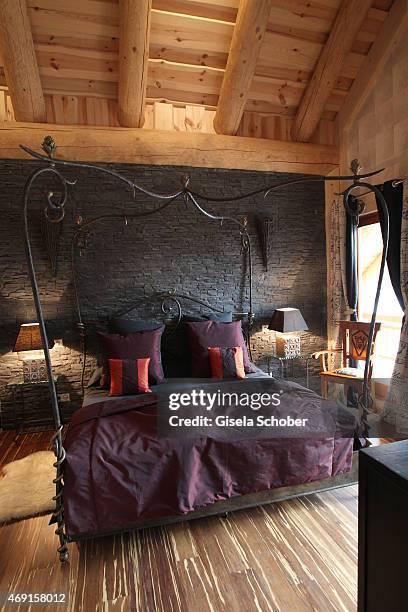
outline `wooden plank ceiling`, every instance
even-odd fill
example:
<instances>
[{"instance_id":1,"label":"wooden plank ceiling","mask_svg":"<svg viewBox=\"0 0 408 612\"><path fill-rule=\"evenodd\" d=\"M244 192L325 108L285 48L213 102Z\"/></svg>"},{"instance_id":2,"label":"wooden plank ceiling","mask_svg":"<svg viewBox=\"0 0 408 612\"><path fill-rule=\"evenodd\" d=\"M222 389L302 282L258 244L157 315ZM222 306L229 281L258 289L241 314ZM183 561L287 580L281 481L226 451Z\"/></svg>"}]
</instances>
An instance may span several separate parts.
<instances>
[{"instance_id":1,"label":"wooden plank ceiling","mask_svg":"<svg viewBox=\"0 0 408 612\"><path fill-rule=\"evenodd\" d=\"M237 134L288 140L299 140L333 144L334 122L373 43L379 35L392 4L392 0L363 1L363 15L356 11L348 27L354 27L358 31L337 60L337 66L330 76L335 77L317 115L317 129L312 121L305 130L299 127L298 109L307 110L306 94L313 99L313 77L333 29L340 27L341 11L346 0L262 0L265 6L270 5L266 28L256 53L249 60L253 72L243 95L243 111ZM123 42L123 24L120 20L119 5L133 5L128 0L25 0L45 100L47 121L51 123L114 126L118 126L118 75L125 79L123 66L119 63L119 26ZM146 89L145 127L212 132L214 116L223 82L237 15L239 0L152 0L149 23ZM13 113L7 91L7 71L0 67L0 84L3 88L0 104L0 120L13 120ZM129 83L124 96L133 90ZM246 5L257 0L240 0ZM119 116L129 116L121 109ZM228 101L228 90L222 97ZM324 79L319 86L326 87Z\"/></svg>"}]
</instances>

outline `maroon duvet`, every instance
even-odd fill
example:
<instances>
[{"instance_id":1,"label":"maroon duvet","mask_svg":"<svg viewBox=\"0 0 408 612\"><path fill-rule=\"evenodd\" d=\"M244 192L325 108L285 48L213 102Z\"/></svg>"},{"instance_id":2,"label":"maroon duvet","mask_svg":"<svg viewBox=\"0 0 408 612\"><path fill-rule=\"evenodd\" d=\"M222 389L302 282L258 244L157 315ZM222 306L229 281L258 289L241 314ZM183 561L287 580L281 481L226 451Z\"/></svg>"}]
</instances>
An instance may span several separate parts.
<instances>
[{"instance_id":1,"label":"maroon duvet","mask_svg":"<svg viewBox=\"0 0 408 612\"><path fill-rule=\"evenodd\" d=\"M353 444L353 438L328 436L320 439L271 439L221 440L205 437L186 439L156 438L156 406L154 393L140 396L99 402L82 408L74 414L64 443L66 451L64 501L67 534L70 539L115 531L134 526L143 521L169 516L182 515L225 499L240 495L322 479L349 471L351 467Z\"/></svg>"}]
</instances>

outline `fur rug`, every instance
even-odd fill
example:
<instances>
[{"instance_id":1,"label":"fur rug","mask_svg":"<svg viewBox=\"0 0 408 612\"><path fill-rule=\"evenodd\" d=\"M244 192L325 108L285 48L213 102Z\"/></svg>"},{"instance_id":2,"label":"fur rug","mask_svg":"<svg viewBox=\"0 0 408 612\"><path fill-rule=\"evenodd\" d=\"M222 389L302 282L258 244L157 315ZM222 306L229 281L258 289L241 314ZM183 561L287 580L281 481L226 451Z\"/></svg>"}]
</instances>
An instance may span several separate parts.
<instances>
[{"instance_id":1,"label":"fur rug","mask_svg":"<svg viewBox=\"0 0 408 612\"><path fill-rule=\"evenodd\" d=\"M51 513L56 504L51 500L55 493L55 486L52 481L55 477L54 455L51 451L41 451L29 455L22 459L6 464L0 474L0 522L6 522L28 518L38 514Z\"/></svg>"}]
</instances>

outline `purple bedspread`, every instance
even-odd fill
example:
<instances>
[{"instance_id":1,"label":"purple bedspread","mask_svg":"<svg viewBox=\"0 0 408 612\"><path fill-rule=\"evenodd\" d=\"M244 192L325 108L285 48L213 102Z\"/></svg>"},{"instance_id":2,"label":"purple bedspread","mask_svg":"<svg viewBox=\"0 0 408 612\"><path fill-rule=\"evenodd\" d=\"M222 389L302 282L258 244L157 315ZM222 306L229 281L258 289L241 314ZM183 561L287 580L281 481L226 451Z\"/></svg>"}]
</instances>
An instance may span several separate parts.
<instances>
[{"instance_id":1,"label":"purple bedspread","mask_svg":"<svg viewBox=\"0 0 408 612\"><path fill-rule=\"evenodd\" d=\"M64 443L67 455L64 466L64 503L67 534L70 539L115 531L134 526L143 521L169 516L182 515L231 497L289 485L294 485L317 480L347 472L351 469L353 444L353 438L329 436L317 439L289 438L222 440L206 437L184 439L156 438L156 398L153 393L140 396L99 402L83 407L74 414Z\"/></svg>"}]
</instances>

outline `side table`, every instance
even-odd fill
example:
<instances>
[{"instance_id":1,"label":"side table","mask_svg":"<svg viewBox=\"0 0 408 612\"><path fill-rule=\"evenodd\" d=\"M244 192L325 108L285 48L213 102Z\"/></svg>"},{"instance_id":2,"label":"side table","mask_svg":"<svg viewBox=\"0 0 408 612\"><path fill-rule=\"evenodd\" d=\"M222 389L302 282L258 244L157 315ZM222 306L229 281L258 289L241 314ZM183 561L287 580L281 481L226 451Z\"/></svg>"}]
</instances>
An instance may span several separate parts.
<instances>
[{"instance_id":1,"label":"side table","mask_svg":"<svg viewBox=\"0 0 408 612\"><path fill-rule=\"evenodd\" d=\"M292 365L291 366L291 372L293 377L294 371L294 367L295 363L300 363L304 362L306 375L306 387L309 388L309 362L312 356L308 355L301 355L289 357L279 356L275 354L266 354L267 369L267 373L272 376L272 365L274 360L278 361L280 365L281 378L288 378L288 364Z\"/></svg>"},{"instance_id":2,"label":"side table","mask_svg":"<svg viewBox=\"0 0 408 612\"><path fill-rule=\"evenodd\" d=\"M38 403L38 399L48 400L48 381L29 382L25 382L21 380L12 380L6 386L11 390L13 399L14 423L16 434L16 438L21 434L30 432L25 427L27 416L27 395L34 396ZM54 425L52 421L51 408L49 414L49 423L46 423L44 418L29 419L29 427L40 427L45 431L53 429ZM54 377L55 384L58 385L58 377Z\"/></svg>"}]
</instances>

